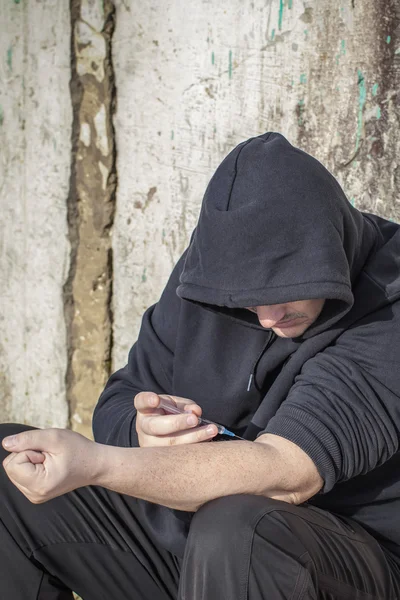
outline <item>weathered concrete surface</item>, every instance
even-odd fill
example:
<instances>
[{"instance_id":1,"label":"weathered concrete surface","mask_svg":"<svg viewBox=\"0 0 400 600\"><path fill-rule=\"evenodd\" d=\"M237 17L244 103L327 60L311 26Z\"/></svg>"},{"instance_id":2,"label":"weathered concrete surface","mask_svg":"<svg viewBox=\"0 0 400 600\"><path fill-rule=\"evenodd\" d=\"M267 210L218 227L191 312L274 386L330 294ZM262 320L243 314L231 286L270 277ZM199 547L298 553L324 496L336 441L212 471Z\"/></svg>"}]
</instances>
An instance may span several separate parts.
<instances>
[{"instance_id":1,"label":"weathered concrete surface","mask_svg":"<svg viewBox=\"0 0 400 600\"><path fill-rule=\"evenodd\" d=\"M70 75L70 34L68 4L55 0L38 2L10 1L0 3L0 205L0 421L13 420L41 426L67 425L68 411L65 395L66 347L62 289L68 269L69 251L66 222L66 201L69 186L71 111L68 83Z\"/></svg>"},{"instance_id":2,"label":"weathered concrete surface","mask_svg":"<svg viewBox=\"0 0 400 600\"><path fill-rule=\"evenodd\" d=\"M74 55L71 88L74 111L72 173L70 194L68 200L68 217L71 246L71 266L65 289L66 319L68 334L69 363L67 378L67 397L70 410L72 427L87 436L91 436L91 419L93 408L104 386L110 370L111 336L111 312L110 308L112 267L111 242L110 236L113 219L116 181L114 137L111 117L114 104L114 85L112 68L110 60L110 47L114 26L114 7L111 1L83 0L72 0L71 7Z\"/></svg>"},{"instance_id":3,"label":"weathered concrete surface","mask_svg":"<svg viewBox=\"0 0 400 600\"><path fill-rule=\"evenodd\" d=\"M112 346L114 369L124 364L137 334L143 310L158 298L173 265L187 244L198 215L201 200L211 174L228 151L245 138L270 130L282 131L290 140L318 157L338 177L351 200L359 207L400 221L399 110L400 70L400 6L396 0L365 2L358 0L255 0L251 2L206 0L187 2L180 0L71 0L69 4L55 0L6 0L0 3L0 203L0 419L24 421L40 426L68 424L89 436L92 409L109 373ZM118 109L112 126L115 97L111 48L117 85ZM116 172L118 179L116 220L114 226ZM114 136L119 154L116 171ZM70 41L74 60L70 70Z\"/></svg>"},{"instance_id":4,"label":"weathered concrete surface","mask_svg":"<svg viewBox=\"0 0 400 600\"><path fill-rule=\"evenodd\" d=\"M118 109L115 121L118 155L118 206L113 236L114 254L114 333L113 360L115 368L125 364L128 351L137 334L143 310L157 299L172 267L186 245L197 218L205 187L214 169L231 148L245 138L270 130L279 131L324 162L341 181L350 199L362 208L400 221L400 149L399 126L400 52L398 3L394 0L376 2L316 0L266 0L219 2L215 0L199 0L195 3L175 1L118 0L113 50L118 96Z\"/></svg>"}]
</instances>

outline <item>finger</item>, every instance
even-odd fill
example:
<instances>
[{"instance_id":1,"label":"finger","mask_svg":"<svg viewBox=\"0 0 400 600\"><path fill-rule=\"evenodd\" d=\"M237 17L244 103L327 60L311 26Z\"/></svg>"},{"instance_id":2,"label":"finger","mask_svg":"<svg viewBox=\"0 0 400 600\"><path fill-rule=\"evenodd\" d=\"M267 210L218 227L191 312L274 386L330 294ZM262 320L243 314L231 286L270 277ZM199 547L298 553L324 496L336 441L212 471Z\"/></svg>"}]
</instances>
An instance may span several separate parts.
<instances>
[{"instance_id":1,"label":"finger","mask_svg":"<svg viewBox=\"0 0 400 600\"><path fill-rule=\"evenodd\" d=\"M169 434L189 429L198 425L198 419L196 415L184 413L183 414L171 415L155 415L143 416L141 420L141 426L142 432L148 435L155 436L169 435Z\"/></svg>"},{"instance_id":2,"label":"finger","mask_svg":"<svg viewBox=\"0 0 400 600\"><path fill-rule=\"evenodd\" d=\"M162 394L158 397L165 399L169 403L179 408L180 410L194 412L197 416L201 416L202 412L202 408L197 404L193 401L189 399L181 397Z\"/></svg>"},{"instance_id":3,"label":"finger","mask_svg":"<svg viewBox=\"0 0 400 600\"><path fill-rule=\"evenodd\" d=\"M38 429L36 430L30 430L22 432L18 434L6 437L2 440L2 444L5 449L10 452L21 452L27 450L34 450L39 451L50 450L54 443L54 435L55 429L50 429L42 430Z\"/></svg>"},{"instance_id":4,"label":"finger","mask_svg":"<svg viewBox=\"0 0 400 600\"><path fill-rule=\"evenodd\" d=\"M192 430L187 430L176 433L172 435L160 436L144 436L143 442L140 446L144 447L148 446L155 447L170 446L187 444L191 444L209 441L217 435L218 431L215 425L211 426L207 425L205 426L198 427Z\"/></svg>"},{"instance_id":5,"label":"finger","mask_svg":"<svg viewBox=\"0 0 400 600\"><path fill-rule=\"evenodd\" d=\"M134 405L137 411L143 413L150 412L154 411L158 407L160 400L158 395L152 392L141 392L135 396L134 401Z\"/></svg>"}]
</instances>

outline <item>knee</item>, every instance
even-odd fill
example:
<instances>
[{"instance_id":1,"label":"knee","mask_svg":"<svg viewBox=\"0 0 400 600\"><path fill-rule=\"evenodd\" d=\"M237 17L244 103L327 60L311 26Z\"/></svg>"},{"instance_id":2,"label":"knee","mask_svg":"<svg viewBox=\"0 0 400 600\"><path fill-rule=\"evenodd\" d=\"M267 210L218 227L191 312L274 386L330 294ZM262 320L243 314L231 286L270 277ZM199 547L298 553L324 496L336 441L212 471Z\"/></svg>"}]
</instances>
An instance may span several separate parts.
<instances>
[{"instance_id":1,"label":"knee","mask_svg":"<svg viewBox=\"0 0 400 600\"><path fill-rule=\"evenodd\" d=\"M8 452L3 448L1 444L3 439L7 436L16 434L26 430L35 429L34 427L22 424L8 423L0 423L0 461L3 461L8 454Z\"/></svg>"},{"instance_id":2,"label":"knee","mask_svg":"<svg viewBox=\"0 0 400 600\"><path fill-rule=\"evenodd\" d=\"M191 523L188 543L203 544L209 550L212 546L215 550L239 544L246 538L251 538L255 529L262 518L278 509L287 503L262 496L245 494L239 495L226 496L209 502L202 506L194 516Z\"/></svg>"}]
</instances>

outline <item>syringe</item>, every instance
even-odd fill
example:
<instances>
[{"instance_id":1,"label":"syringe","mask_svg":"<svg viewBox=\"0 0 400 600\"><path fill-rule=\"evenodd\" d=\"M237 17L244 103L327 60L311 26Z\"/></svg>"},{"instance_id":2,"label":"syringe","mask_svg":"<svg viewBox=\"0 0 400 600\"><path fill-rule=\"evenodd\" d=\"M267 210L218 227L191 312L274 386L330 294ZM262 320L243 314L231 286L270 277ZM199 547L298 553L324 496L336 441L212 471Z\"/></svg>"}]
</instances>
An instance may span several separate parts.
<instances>
[{"instance_id":1,"label":"syringe","mask_svg":"<svg viewBox=\"0 0 400 600\"><path fill-rule=\"evenodd\" d=\"M219 435L225 435L235 439L243 440L244 438L238 436L229 430L224 426L220 424L198 417L198 425L216 425ZM170 414L184 414L186 411L182 409L177 406L171 401L169 401L163 398L160 398L160 402L158 408L162 408L166 412Z\"/></svg>"}]
</instances>

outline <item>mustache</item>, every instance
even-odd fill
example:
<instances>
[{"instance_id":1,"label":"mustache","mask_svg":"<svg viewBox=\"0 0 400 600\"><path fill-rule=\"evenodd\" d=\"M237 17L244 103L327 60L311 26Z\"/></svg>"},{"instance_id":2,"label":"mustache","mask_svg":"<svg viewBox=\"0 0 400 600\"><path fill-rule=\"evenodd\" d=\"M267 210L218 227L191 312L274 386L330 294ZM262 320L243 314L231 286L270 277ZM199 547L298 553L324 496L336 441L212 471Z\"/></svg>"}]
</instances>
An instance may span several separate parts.
<instances>
[{"instance_id":1,"label":"mustache","mask_svg":"<svg viewBox=\"0 0 400 600\"><path fill-rule=\"evenodd\" d=\"M279 323L285 323L285 322L300 318L306 318L309 316L303 313L293 313L291 314L285 315L285 318L279 321Z\"/></svg>"}]
</instances>

